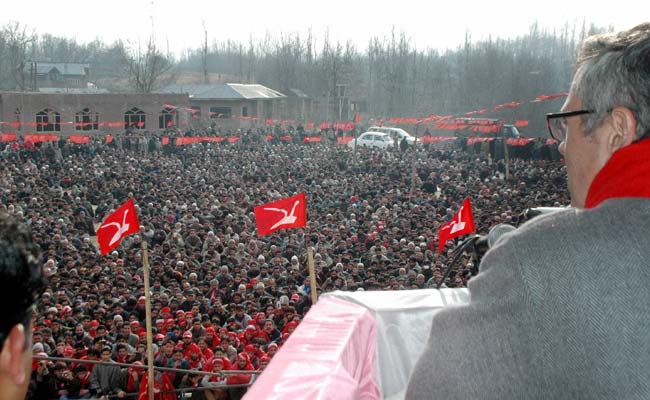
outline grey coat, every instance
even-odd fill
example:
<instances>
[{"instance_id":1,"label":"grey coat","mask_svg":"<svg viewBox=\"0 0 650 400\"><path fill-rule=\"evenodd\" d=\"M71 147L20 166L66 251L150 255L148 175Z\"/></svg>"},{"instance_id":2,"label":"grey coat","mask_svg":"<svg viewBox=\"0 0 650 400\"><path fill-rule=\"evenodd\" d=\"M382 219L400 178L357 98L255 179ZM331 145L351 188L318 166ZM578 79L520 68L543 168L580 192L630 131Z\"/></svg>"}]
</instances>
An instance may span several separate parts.
<instances>
[{"instance_id":1,"label":"grey coat","mask_svg":"<svg viewBox=\"0 0 650 400\"><path fill-rule=\"evenodd\" d=\"M90 377L91 389L96 390L98 394L113 394L125 390L126 384L126 370L117 365L103 365L99 364L94 367Z\"/></svg>"},{"instance_id":2,"label":"grey coat","mask_svg":"<svg viewBox=\"0 0 650 400\"><path fill-rule=\"evenodd\" d=\"M607 201L592 210L571 209L536 219L510 234L504 236L482 261L479 275L469 282L470 304L446 309L435 315L427 347L414 369L407 390L408 399L650 399L650 199L616 199Z\"/></svg>"}]
</instances>

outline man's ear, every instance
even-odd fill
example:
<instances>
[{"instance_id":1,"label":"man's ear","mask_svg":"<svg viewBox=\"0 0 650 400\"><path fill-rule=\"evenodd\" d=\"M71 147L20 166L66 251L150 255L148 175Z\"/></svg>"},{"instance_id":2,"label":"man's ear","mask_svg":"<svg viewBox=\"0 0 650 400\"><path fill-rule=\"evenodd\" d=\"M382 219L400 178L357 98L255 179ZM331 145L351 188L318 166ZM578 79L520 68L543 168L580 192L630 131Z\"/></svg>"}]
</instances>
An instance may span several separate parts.
<instances>
[{"instance_id":1,"label":"man's ear","mask_svg":"<svg viewBox=\"0 0 650 400\"><path fill-rule=\"evenodd\" d=\"M610 114L612 128L608 137L607 142L610 153L613 153L621 148L629 145L636 140L636 134L637 122L633 112L629 108L620 106L613 109Z\"/></svg>"},{"instance_id":2,"label":"man's ear","mask_svg":"<svg viewBox=\"0 0 650 400\"><path fill-rule=\"evenodd\" d=\"M25 327L21 324L16 324L11 329L3 344L0 354L0 372L11 378L15 385L22 385L26 378L24 363L25 341Z\"/></svg>"}]
</instances>

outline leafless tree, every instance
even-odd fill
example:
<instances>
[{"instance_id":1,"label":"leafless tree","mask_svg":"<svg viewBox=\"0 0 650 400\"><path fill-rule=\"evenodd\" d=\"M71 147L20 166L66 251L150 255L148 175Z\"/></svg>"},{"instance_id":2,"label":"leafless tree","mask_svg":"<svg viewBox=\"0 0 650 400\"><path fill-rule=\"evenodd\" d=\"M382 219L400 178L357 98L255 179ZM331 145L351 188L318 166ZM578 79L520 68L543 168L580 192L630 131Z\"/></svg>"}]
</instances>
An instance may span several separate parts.
<instances>
[{"instance_id":1,"label":"leafless tree","mask_svg":"<svg viewBox=\"0 0 650 400\"><path fill-rule=\"evenodd\" d=\"M16 89L22 91L28 89L28 84L26 66L27 56L29 48L33 45L36 39L36 35L18 22L10 22L2 28L0 43L0 79L8 82L2 85L9 89Z\"/></svg>"},{"instance_id":2,"label":"leafless tree","mask_svg":"<svg viewBox=\"0 0 650 400\"><path fill-rule=\"evenodd\" d=\"M168 81L170 78L169 74L173 68L173 64L169 57L162 54L158 49L153 39L151 37L144 52L139 46L135 51L132 57L129 61L129 77L137 92L146 93L150 93L164 84L163 79L167 74Z\"/></svg>"}]
</instances>

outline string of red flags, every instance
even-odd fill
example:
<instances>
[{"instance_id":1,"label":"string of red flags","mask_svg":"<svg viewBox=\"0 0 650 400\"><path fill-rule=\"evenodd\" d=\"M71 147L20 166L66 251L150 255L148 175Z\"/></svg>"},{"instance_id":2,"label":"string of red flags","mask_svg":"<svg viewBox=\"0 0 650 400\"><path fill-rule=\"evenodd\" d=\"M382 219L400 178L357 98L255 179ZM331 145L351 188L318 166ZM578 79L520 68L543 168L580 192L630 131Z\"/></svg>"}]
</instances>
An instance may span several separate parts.
<instances>
[{"instance_id":1,"label":"string of red flags","mask_svg":"<svg viewBox=\"0 0 650 400\"><path fill-rule=\"evenodd\" d=\"M145 126L145 121L137 121L130 124L124 121L87 121L83 122L65 121L57 121L51 117L52 121L27 122L7 121L0 121L0 125L4 125L18 129L22 127L34 128L55 125L73 125L77 128L83 128L90 127L94 129L105 128L125 128L130 126L141 128ZM382 127L387 122L391 124L413 125L428 124L436 124L435 129L445 129L446 125L437 125L441 122L452 120L456 117L449 115L441 116L432 114L424 118L406 117L397 117L381 118L377 125ZM528 101L513 101L490 107L485 107L462 114L467 117L478 115L483 115L489 112L495 112L507 108L516 108L526 103L534 103L551 100L568 96L567 92L548 94L540 94L535 99ZM356 113L352 121L326 122L321 122L320 125L313 121L306 121L306 129L312 129L318 125L321 130L330 129L348 131L355 129L357 124L361 123L363 116ZM207 114L218 119L225 118L246 121L264 121L267 126L274 126L279 125L284 127L297 124L297 120L289 119L264 119L260 117L238 116L228 116L224 113L210 112ZM163 109L170 110L170 113L176 114L180 111L185 111L194 118L199 114L200 110L169 104L163 104ZM165 126L170 127L174 126L173 121L167 121Z\"/></svg>"},{"instance_id":2,"label":"string of red flags","mask_svg":"<svg viewBox=\"0 0 650 400\"><path fill-rule=\"evenodd\" d=\"M439 240L438 253L442 253L443 248L447 241L459 236L460 236L475 232L476 230L472 208L470 199L468 196L464 201L461 207L451 220L441 226L438 233Z\"/></svg>"},{"instance_id":3,"label":"string of red flags","mask_svg":"<svg viewBox=\"0 0 650 400\"><path fill-rule=\"evenodd\" d=\"M49 142L53 142L59 140L59 136L58 135L48 134L25 134L23 138L25 143L32 143Z\"/></svg>"},{"instance_id":4,"label":"string of red flags","mask_svg":"<svg viewBox=\"0 0 650 400\"><path fill-rule=\"evenodd\" d=\"M534 100L530 101L531 103L534 102L538 102L551 100L568 96L568 92L560 92L562 93L557 93L548 95L542 94L538 95Z\"/></svg>"},{"instance_id":5,"label":"string of red flags","mask_svg":"<svg viewBox=\"0 0 650 400\"><path fill-rule=\"evenodd\" d=\"M62 135L44 134L24 134L24 142L34 144L44 142L55 142L63 138L72 143L81 144L86 144L90 143L91 135L71 135L67 137ZM227 137L219 136L212 136L208 137L175 137L175 146L182 146L200 143L221 143L226 142L231 144L236 143L241 140L241 136L231 136ZM424 144L433 144L441 142L457 140L459 138L452 136L435 136L427 135L418 137L418 141ZM532 138L509 138L506 143L515 146L524 146L535 140ZM18 142L18 135L15 133L2 133L0 137L0 142ZM467 137L467 144L470 145L480 142L491 141L495 139L491 137ZM323 141L323 136L308 136L301 139L302 143L319 143ZM354 136L338 136L336 140L338 144L346 144L353 140ZM295 137L289 135L285 135L278 138L280 141L289 142L294 141ZM172 142L170 136L162 136L161 141L162 145L168 145ZM103 141L107 144L111 143L114 139L113 135L106 135ZM263 137L267 141L272 141L276 139L274 136L267 135ZM546 141L547 145L556 143L552 138Z\"/></svg>"},{"instance_id":6,"label":"string of red flags","mask_svg":"<svg viewBox=\"0 0 650 400\"><path fill-rule=\"evenodd\" d=\"M106 254L119 245L123 238L140 230L139 222L133 199L128 199L125 203L108 216L97 229L96 233L98 242L102 256Z\"/></svg>"},{"instance_id":7,"label":"string of red flags","mask_svg":"<svg viewBox=\"0 0 650 400\"><path fill-rule=\"evenodd\" d=\"M306 194L303 192L294 196L282 199L254 207L254 213L259 236L264 236L272 233L278 230L291 228L304 227L307 221L306 204Z\"/></svg>"}]
</instances>

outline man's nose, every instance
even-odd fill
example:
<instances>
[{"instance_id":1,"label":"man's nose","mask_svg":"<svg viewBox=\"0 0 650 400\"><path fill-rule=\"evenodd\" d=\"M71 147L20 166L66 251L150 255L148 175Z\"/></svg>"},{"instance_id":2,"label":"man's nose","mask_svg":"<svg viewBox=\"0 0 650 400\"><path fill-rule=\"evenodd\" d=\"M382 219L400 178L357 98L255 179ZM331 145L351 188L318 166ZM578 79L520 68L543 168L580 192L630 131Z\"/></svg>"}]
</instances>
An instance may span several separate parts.
<instances>
[{"instance_id":1,"label":"man's nose","mask_svg":"<svg viewBox=\"0 0 650 400\"><path fill-rule=\"evenodd\" d=\"M565 156L566 148L566 141L562 141L559 145L558 150L563 156Z\"/></svg>"}]
</instances>

